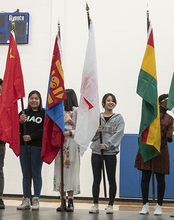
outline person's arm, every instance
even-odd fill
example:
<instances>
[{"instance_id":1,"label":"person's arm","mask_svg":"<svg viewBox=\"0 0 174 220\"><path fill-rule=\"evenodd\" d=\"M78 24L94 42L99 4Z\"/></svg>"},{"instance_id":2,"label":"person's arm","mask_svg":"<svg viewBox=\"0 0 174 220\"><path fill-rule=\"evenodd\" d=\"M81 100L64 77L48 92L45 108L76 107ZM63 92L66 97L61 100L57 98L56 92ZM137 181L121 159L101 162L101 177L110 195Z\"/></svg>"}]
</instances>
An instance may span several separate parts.
<instances>
[{"instance_id":1,"label":"person's arm","mask_svg":"<svg viewBox=\"0 0 174 220\"><path fill-rule=\"evenodd\" d=\"M172 139L168 137L163 137L165 138L161 138L161 149L165 147L167 143L168 142L172 142Z\"/></svg>"},{"instance_id":2,"label":"person's arm","mask_svg":"<svg viewBox=\"0 0 174 220\"><path fill-rule=\"evenodd\" d=\"M172 142L173 132L173 119L171 116L171 120L169 122L168 127L167 125L166 137L161 137L161 149L165 147L167 144L167 142Z\"/></svg>"},{"instance_id":3,"label":"person's arm","mask_svg":"<svg viewBox=\"0 0 174 220\"><path fill-rule=\"evenodd\" d=\"M73 120L76 126L77 116L77 109L76 107L73 111ZM67 131L70 133L68 134L67 132L67 136L73 137L74 139L75 132L76 131L72 129L72 130ZM66 137L66 134L65 135Z\"/></svg>"},{"instance_id":4,"label":"person's arm","mask_svg":"<svg viewBox=\"0 0 174 220\"><path fill-rule=\"evenodd\" d=\"M99 126L93 138L92 137L92 142L93 142L99 139L100 137L100 132L102 132L102 129L100 124Z\"/></svg>"}]
</instances>

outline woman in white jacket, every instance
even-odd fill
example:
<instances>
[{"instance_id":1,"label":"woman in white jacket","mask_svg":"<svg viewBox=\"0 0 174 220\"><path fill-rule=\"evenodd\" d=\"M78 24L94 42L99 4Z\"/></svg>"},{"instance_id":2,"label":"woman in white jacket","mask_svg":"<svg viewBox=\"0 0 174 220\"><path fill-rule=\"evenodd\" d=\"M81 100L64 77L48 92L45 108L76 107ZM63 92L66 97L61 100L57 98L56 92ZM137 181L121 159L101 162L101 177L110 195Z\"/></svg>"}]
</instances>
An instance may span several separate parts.
<instances>
[{"instance_id":1,"label":"woman in white jacket","mask_svg":"<svg viewBox=\"0 0 174 220\"><path fill-rule=\"evenodd\" d=\"M109 203L106 210L106 214L113 214L113 205L116 193L116 181L115 177L116 171L116 166L117 160L116 155L119 151L119 146L121 141L124 134L124 122L123 117L119 114L113 113L113 109L114 109L117 103L115 96L110 93L108 93L103 96L102 103L104 110L100 117L101 124L98 129L92 141L91 147L92 151L92 155L91 159L93 175L93 186L92 188L94 205L92 207L89 211L89 213L99 213L98 203L100 187L102 165L101 150L103 150L103 159L105 162L107 175L109 183ZM100 143L100 132L102 132L102 143Z\"/></svg>"}]
</instances>

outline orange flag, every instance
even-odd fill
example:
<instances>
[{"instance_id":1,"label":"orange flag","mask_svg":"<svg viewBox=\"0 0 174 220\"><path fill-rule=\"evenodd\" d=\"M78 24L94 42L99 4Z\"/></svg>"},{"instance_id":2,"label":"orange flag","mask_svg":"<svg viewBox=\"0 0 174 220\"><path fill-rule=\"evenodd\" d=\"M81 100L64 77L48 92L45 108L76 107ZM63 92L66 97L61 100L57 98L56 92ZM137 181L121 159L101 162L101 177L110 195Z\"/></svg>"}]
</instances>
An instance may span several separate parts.
<instances>
[{"instance_id":1,"label":"orange flag","mask_svg":"<svg viewBox=\"0 0 174 220\"><path fill-rule=\"evenodd\" d=\"M19 122L18 109L17 100L24 97L25 95L23 78L21 66L20 59L17 47L14 36L14 33L11 33L10 37L10 41L8 53L7 57L6 66L3 82L2 87L0 98L0 140L1 140L10 144L10 147L14 152L18 157L20 154L20 145L19 126Z\"/></svg>"}]
</instances>

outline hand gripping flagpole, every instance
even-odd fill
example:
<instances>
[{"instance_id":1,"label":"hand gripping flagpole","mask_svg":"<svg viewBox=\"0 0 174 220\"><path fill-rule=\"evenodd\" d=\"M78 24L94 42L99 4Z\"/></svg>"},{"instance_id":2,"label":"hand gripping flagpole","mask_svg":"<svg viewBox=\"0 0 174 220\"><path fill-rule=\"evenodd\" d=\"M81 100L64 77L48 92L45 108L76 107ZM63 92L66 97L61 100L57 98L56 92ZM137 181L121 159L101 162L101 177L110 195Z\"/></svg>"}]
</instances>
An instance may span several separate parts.
<instances>
[{"instance_id":1,"label":"hand gripping flagpole","mask_svg":"<svg viewBox=\"0 0 174 220\"><path fill-rule=\"evenodd\" d=\"M29 164L28 149L28 145L26 141L25 142L26 158L27 171L28 181L29 193L30 199L30 203L32 206L32 200L31 185L31 174ZM16 35L15 30L15 23L13 18L11 22L12 26L12 31L10 32L14 32L14 35ZM21 104L22 110L22 114L25 114L24 107L23 97L22 99L21 97ZM26 122L24 122L23 125L23 135L26 135L27 134L26 129ZM16 42L16 39L15 40Z\"/></svg>"},{"instance_id":2,"label":"hand gripping flagpole","mask_svg":"<svg viewBox=\"0 0 174 220\"><path fill-rule=\"evenodd\" d=\"M61 158L60 156L61 162L61 210L63 213L64 209L64 179L63 164L63 145L62 145L60 150L61 152ZM58 35L59 39L61 39L60 36L60 22L58 19Z\"/></svg>"},{"instance_id":3,"label":"hand gripping flagpole","mask_svg":"<svg viewBox=\"0 0 174 220\"><path fill-rule=\"evenodd\" d=\"M153 157L151 161L152 161L152 171L151 169L152 175L152 187L153 201L155 201L155 194L154 179L154 164ZM147 33L149 31L150 23L149 15L149 11L147 7L146 15L147 13Z\"/></svg>"},{"instance_id":4,"label":"hand gripping flagpole","mask_svg":"<svg viewBox=\"0 0 174 220\"><path fill-rule=\"evenodd\" d=\"M102 168L103 172L103 179L104 193L105 198L107 198L106 187L105 172L104 164L103 155L103 148L101 151ZM87 3L86 4L87 17L88 21L88 30L90 27L90 22L91 20L89 14L89 7ZM100 143L102 143L102 132L100 132ZM101 117L100 119L100 126L101 124Z\"/></svg>"}]
</instances>

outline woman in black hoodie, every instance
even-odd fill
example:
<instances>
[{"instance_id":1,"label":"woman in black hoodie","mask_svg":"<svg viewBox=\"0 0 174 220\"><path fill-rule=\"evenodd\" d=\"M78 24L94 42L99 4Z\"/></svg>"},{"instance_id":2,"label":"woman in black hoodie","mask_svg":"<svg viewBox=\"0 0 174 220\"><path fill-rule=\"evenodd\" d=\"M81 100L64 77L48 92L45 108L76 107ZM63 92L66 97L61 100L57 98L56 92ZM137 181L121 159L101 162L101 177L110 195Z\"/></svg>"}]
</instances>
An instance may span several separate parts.
<instances>
[{"instance_id":1,"label":"woman in black hoodie","mask_svg":"<svg viewBox=\"0 0 174 220\"><path fill-rule=\"evenodd\" d=\"M25 145L25 142L27 142L28 150L28 160L31 177L33 179L34 193L32 209L37 211L39 208L39 201L42 184L41 170L42 168L41 149L42 145L43 125L44 121L45 111L42 107L42 101L40 93L35 90L29 93L28 100L28 107L25 111L25 115L22 111L19 115L20 131L20 145L21 143L20 152L20 162L23 175L23 197L22 204L17 207L18 210L30 209L29 189L28 176L27 165L26 160L27 162L27 157ZM23 124L26 123L26 134L24 134Z\"/></svg>"}]
</instances>

